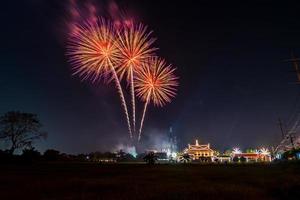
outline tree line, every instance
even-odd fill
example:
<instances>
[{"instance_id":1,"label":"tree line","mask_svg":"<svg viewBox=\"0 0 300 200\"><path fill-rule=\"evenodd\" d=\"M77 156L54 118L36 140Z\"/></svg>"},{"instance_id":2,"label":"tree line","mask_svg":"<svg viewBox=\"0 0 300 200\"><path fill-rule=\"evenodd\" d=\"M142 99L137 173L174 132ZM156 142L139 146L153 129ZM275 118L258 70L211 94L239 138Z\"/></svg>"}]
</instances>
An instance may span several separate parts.
<instances>
[{"instance_id":1,"label":"tree line","mask_svg":"<svg viewBox=\"0 0 300 200\"><path fill-rule=\"evenodd\" d=\"M36 114L28 113L17 111L11 111L6 113L0 117L0 140L9 146L9 148L5 150L0 150L0 163L11 162L25 162L48 161L69 161L100 162L107 161L111 162L124 161L135 161L145 157L145 155L141 154L136 158L129 154L121 150L115 153L109 152L101 153L103 152L93 152L88 154L84 154L72 155L59 152L58 150L50 149L47 150L42 154L33 147L34 143L39 140L46 139L47 137L47 132L43 131L42 128L43 126ZM23 152L19 155L13 154L18 150Z\"/></svg>"}]
</instances>

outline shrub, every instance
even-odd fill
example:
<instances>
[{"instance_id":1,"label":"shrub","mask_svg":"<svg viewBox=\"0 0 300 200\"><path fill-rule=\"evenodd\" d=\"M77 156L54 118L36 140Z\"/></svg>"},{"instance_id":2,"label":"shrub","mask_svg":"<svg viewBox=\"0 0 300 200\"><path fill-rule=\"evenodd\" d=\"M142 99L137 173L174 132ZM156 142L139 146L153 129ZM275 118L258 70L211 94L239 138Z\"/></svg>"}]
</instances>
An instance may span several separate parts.
<instances>
[{"instance_id":1,"label":"shrub","mask_svg":"<svg viewBox=\"0 0 300 200\"><path fill-rule=\"evenodd\" d=\"M58 161L60 158L60 152L56 150L52 149L49 149L45 151L43 157L46 161Z\"/></svg>"}]
</instances>

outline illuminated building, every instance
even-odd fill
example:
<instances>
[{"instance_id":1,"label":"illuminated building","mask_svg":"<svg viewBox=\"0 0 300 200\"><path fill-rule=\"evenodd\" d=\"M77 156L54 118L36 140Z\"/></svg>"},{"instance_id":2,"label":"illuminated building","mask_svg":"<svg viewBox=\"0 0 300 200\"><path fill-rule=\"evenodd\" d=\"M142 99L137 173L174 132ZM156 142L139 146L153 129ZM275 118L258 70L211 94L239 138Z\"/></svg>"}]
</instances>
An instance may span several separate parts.
<instances>
[{"instance_id":1,"label":"illuminated building","mask_svg":"<svg viewBox=\"0 0 300 200\"><path fill-rule=\"evenodd\" d=\"M242 161L243 158L245 161L246 162L270 162L271 160L271 155L268 149L263 148L257 151L248 153L244 153L240 151L233 151L232 153L232 157L233 161L235 159L241 161Z\"/></svg>"},{"instance_id":2,"label":"illuminated building","mask_svg":"<svg viewBox=\"0 0 300 200\"><path fill-rule=\"evenodd\" d=\"M199 144L198 141L197 139L194 145L191 145L189 144L187 149L185 149L184 153L188 153L192 160L207 161L207 162L212 161L212 157L214 156L214 150L211 149L209 143L207 144Z\"/></svg>"}]
</instances>

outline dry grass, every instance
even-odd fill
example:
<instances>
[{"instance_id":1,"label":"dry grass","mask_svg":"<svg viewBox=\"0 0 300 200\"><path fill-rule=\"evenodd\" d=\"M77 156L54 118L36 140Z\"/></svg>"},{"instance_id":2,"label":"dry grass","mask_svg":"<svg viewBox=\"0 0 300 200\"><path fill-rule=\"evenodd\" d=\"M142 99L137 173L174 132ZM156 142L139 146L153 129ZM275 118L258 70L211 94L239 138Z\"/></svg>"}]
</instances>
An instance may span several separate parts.
<instances>
[{"instance_id":1,"label":"dry grass","mask_svg":"<svg viewBox=\"0 0 300 200\"><path fill-rule=\"evenodd\" d=\"M117 164L109 165L62 163L54 164L43 164L16 166L8 165L0 166L0 199L128 199L132 200L139 199L244 199L298 199L300 194L300 164L247 165L200 165L196 164L190 165L161 165L149 166L141 164Z\"/></svg>"}]
</instances>

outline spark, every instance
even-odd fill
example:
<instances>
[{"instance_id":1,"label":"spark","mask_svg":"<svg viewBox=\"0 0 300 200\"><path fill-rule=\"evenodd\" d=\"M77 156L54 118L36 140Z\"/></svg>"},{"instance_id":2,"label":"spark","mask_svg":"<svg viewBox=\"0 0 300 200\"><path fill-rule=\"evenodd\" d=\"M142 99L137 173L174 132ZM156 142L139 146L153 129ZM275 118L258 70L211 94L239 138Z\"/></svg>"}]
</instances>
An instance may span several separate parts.
<instances>
[{"instance_id":1,"label":"spark","mask_svg":"<svg viewBox=\"0 0 300 200\"><path fill-rule=\"evenodd\" d=\"M174 74L175 69L171 65L167 65L164 59L156 57L152 57L145 62L140 66L142 66L140 70L135 79L135 83L137 96L145 102L140 125L138 141L141 137L141 133L148 104L152 102L156 106L162 107L167 103L171 102L171 100L176 94L178 83L178 78Z\"/></svg>"},{"instance_id":2,"label":"spark","mask_svg":"<svg viewBox=\"0 0 300 200\"><path fill-rule=\"evenodd\" d=\"M122 80L125 75L127 75L127 80L130 84L130 88L132 109L133 131L134 133L135 131L136 118L135 113L135 96L134 77L141 67L143 62L150 57L151 57L156 49L151 47L155 40L155 39L150 36L152 32L148 32L146 27L141 24L137 25L125 26L120 30L118 32L118 47L120 50L120 64L118 67L117 71L121 80Z\"/></svg>"},{"instance_id":3,"label":"spark","mask_svg":"<svg viewBox=\"0 0 300 200\"><path fill-rule=\"evenodd\" d=\"M70 61L73 66L74 71L73 75L79 75L83 80L90 79L94 82L99 79L103 77L107 80L114 80L117 88L126 117L130 137L132 137L132 132L129 117L127 106L124 96L122 88L115 67L118 63L121 52L120 51L116 44L116 34L110 22L102 18L98 18L96 22L86 22L81 25L79 23L75 33L70 34L70 38L68 47L68 51L67 55L70 57Z\"/></svg>"},{"instance_id":4,"label":"spark","mask_svg":"<svg viewBox=\"0 0 300 200\"><path fill-rule=\"evenodd\" d=\"M234 147L232 153L235 154L241 154L243 152L239 149L241 148L236 147L235 149Z\"/></svg>"},{"instance_id":5,"label":"spark","mask_svg":"<svg viewBox=\"0 0 300 200\"><path fill-rule=\"evenodd\" d=\"M270 153L270 151L266 148L262 148L259 150L260 154L265 155L269 155Z\"/></svg>"}]
</instances>

